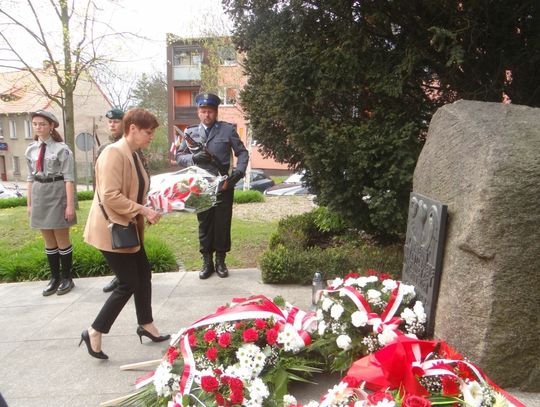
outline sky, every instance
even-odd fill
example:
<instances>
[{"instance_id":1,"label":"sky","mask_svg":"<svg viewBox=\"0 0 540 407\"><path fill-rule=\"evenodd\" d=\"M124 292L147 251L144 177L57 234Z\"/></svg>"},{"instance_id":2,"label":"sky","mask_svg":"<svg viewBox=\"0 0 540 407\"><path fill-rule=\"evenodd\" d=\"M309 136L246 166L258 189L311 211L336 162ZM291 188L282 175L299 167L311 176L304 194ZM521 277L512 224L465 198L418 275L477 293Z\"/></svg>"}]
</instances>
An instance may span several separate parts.
<instances>
[{"instance_id":1,"label":"sky","mask_svg":"<svg viewBox=\"0 0 540 407\"><path fill-rule=\"evenodd\" d=\"M138 35L136 37L129 34L125 40L113 38L100 44L99 51L117 61L113 64L116 70L128 74L152 73L157 70L165 72L166 64L166 34L171 33L182 36L196 36L202 33L225 29L230 23L224 15L220 0L95 0L102 7L95 17L100 23L109 24L117 32L125 32ZM5 32L17 47L33 66L39 66L46 57L29 37L16 33L8 26L2 24L2 18L0 14L0 32ZM48 1L33 0L45 30L53 33L59 20L53 13ZM31 15L28 10L24 11L21 0L0 0L1 7L16 13L20 10L19 18L31 22ZM82 0L75 0L78 7L87 3ZM3 41L0 37L0 59L2 56Z\"/></svg>"}]
</instances>

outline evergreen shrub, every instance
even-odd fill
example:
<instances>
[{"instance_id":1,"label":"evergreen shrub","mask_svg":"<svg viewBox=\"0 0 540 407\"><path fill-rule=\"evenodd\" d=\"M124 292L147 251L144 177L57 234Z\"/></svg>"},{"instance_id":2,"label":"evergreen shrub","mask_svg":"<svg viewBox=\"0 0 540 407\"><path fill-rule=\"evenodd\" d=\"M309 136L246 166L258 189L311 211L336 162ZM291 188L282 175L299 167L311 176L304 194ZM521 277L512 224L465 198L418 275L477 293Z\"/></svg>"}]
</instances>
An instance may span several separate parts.
<instances>
[{"instance_id":1,"label":"evergreen shrub","mask_svg":"<svg viewBox=\"0 0 540 407\"><path fill-rule=\"evenodd\" d=\"M258 191L254 190L248 190L244 191L242 190L238 190L240 191L235 191L234 196L234 203L239 204L258 202L264 202L264 197L262 193Z\"/></svg>"}]
</instances>

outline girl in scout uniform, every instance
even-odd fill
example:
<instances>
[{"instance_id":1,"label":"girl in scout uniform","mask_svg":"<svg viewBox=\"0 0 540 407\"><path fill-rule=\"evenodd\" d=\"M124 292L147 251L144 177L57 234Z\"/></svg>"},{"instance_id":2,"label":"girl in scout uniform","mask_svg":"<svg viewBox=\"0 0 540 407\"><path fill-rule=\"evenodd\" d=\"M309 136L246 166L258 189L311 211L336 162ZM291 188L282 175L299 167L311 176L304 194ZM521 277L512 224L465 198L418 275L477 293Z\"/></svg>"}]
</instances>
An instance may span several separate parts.
<instances>
[{"instance_id":1,"label":"girl in scout uniform","mask_svg":"<svg viewBox=\"0 0 540 407\"><path fill-rule=\"evenodd\" d=\"M27 206L31 228L40 229L45 242L45 250L51 271L51 279L42 293L45 297L55 293L61 295L68 293L74 286L72 278L72 247L69 234L69 228L76 223L76 216L74 204L75 191L74 182L74 159L73 154L56 129L59 125L59 121L51 112L40 110L31 113L34 142L29 145L25 153L28 169L28 183Z\"/></svg>"}]
</instances>

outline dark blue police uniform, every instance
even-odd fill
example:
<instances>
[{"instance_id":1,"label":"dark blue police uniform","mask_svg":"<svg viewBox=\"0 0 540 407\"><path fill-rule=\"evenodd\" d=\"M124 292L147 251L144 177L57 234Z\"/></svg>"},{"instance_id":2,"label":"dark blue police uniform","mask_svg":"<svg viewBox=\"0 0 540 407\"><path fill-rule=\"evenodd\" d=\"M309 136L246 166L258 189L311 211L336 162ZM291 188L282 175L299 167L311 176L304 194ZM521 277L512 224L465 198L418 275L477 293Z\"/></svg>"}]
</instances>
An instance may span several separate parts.
<instances>
[{"instance_id":1,"label":"dark blue police uniform","mask_svg":"<svg viewBox=\"0 0 540 407\"><path fill-rule=\"evenodd\" d=\"M224 263L225 255L231 249L231 238L230 234L234 191L234 184L244 176L249 158L249 154L233 125L222 121L216 121L209 130L202 124L188 127L186 131L195 141L201 143L212 156L207 160L196 160L200 149L190 148L184 140L176 151L176 162L182 167L196 165L216 175L229 175L230 181L228 189L221 191L218 196L219 205L198 214L200 251L203 257L203 267L199 275L202 280L209 277L215 270L220 277L227 277L228 272ZM210 93L197 95L196 100L198 107L208 106L217 108L221 102L218 96ZM232 170L233 160L232 153L237 157L236 168ZM214 252L216 253L216 264L215 269L212 257Z\"/></svg>"}]
</instances>

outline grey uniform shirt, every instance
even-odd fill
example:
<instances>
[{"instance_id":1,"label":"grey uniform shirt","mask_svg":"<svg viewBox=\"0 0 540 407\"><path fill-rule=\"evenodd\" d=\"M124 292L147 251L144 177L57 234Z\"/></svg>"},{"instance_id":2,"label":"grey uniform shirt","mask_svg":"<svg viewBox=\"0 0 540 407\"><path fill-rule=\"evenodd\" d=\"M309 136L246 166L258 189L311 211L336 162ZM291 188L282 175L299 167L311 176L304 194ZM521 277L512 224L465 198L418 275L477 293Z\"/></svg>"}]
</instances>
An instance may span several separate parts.
<instances>
[{"instance_id":1,"label":"grey uniform shirt","mask_svg":"<svg viewBox=\"0 0 540 407\"><path fill-rule=\"evenodd\" d=\"M36 175L43 177L63 176L65 182L74 182L74 159L73 154L68 146L63 142L56 142L50 136L47 141L43 142L40 140L35 141L28 146L25 153L25 157L27 162L28 172L27 182L33 182ZM38 173L36 167L41 146L45 142L46 147L43 164L43 171Z\"/></svg>"}]
</instances>

